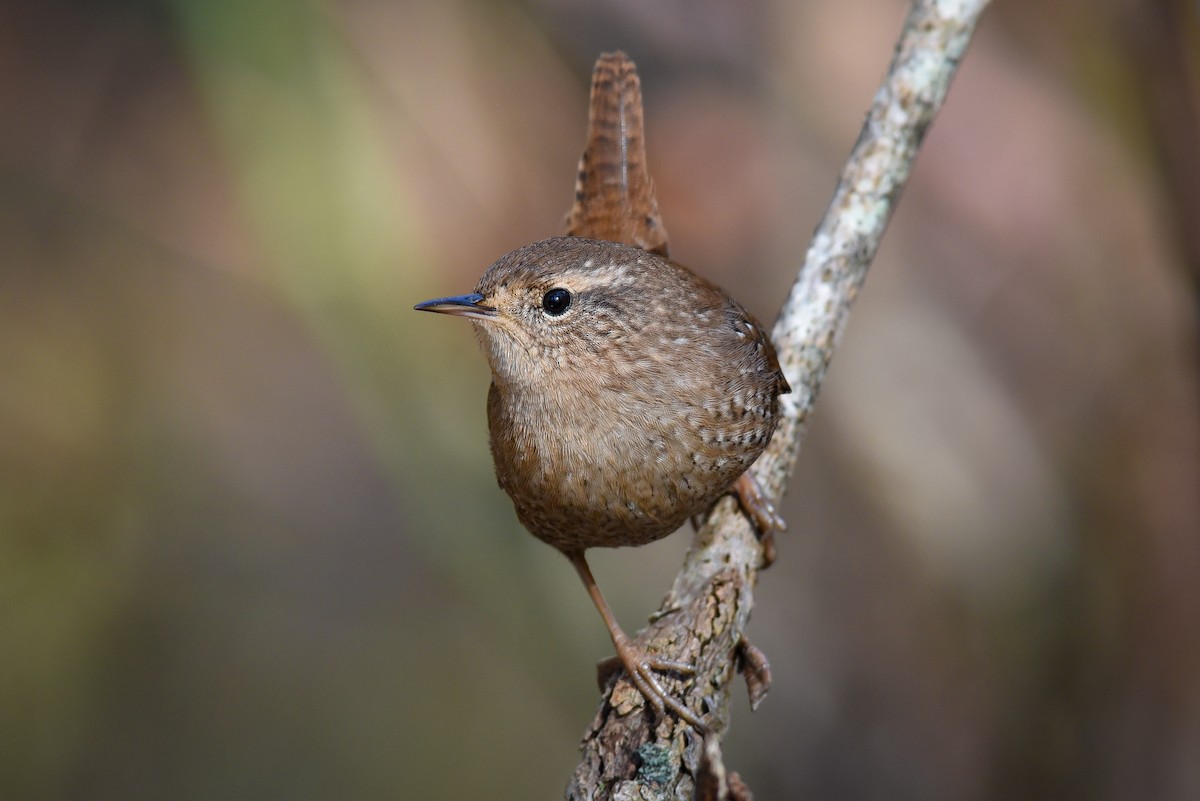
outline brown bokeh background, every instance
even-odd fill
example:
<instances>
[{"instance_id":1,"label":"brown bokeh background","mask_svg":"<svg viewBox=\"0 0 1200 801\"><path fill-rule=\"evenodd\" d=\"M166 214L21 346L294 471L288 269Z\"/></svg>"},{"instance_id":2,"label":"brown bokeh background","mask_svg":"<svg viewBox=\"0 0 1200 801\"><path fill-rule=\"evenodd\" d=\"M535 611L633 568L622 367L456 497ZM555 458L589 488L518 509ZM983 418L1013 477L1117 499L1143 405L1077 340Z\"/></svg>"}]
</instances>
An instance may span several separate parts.
<instances>
[{"instance_id":1,"label":"brown bokeh background","mask_svg":"<svg viewBox=\"0 0 1200 801\"><path fill-rule=\"evenodd\" d=\"M601 50L623 48L639 63L646 95L649 157L675 258L723 284L765 320L776 314L886 64L905 9L897 0L683 2L284 0L56 0L0 4L0 799L106 799L559 798L596 700L592 665L611 645L569 565L521 530L491 473L483 408L488 377L467 325L410 311L414 301L470 290L481 270L508 249L560 231L583 138L589 65ZM985 20L924 150L834 362L784 510L791 524L776 566L762 576L751 634L775 667L772 695L753 716L740 698L726 756L762 799L1195 799L1200 794L1200 408L1196 275L1200 260L1197 20L1192 2L1000 2ZM597 578L630 629L656 606L687 545L683 533L641 550L596 553Z\"/></svg>"}]
</instances>

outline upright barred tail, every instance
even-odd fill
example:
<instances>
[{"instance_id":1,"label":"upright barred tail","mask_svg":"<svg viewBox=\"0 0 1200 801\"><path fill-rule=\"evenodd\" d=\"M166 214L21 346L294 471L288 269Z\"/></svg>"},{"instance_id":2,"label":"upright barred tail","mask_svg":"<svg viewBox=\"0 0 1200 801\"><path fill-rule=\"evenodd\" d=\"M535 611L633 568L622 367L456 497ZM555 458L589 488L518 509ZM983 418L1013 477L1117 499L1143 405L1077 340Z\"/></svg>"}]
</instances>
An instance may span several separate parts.
<instances>
[{"instance_id":1,"label":"upright barred tail","mask_svg":"<svg viewBox=\"0 0 1200 801\"><path fill-rule=\"evenodd\" d=\"M646 166L641 88L635 65L623 52L601 54L593 71L587 144L580 160L573 206L567 217L567 235L629 244L659 255L667 255L667 235L659 214L653 183Z\"/></svg>"}]
</instances>

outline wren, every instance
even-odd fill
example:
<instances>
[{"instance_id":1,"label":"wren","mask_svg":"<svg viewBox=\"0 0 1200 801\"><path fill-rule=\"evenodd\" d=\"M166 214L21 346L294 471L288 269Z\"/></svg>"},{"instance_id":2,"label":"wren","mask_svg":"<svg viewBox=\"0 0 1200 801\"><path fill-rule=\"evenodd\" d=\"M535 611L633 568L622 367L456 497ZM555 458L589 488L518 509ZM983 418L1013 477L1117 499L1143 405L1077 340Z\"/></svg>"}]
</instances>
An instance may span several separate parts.
<instances>
[{"instance_id":1,"label":"wren","mask_svg":"<svg viewBox=\"0 0 1200 801\"><path fill-rule=\"evenodd\" d=\"M485 271L473 293L423 302L416 309L470 318L493 374L487 404L491 448L499 484L512 499L519 521L535 536L561 551L574 565L607 626L621 666L657 713L667 708L700 731L708 730L696 714L664 691L653 671L692 672L691 665L650 656L618 626L583 556L588 548L642 545L664 537L733 490L763 535L764 562L771 559L770 533L784 525L746 471L767 446L779 419L779 395L790 391L771 343L757 320L718 287L667 258L667 237L645 162L640 84L632 61L620 52L600 56L593 74L588 140L581 161L566 236L543 240L506 254Z\"/></svg>"},{"instance_id":2,"label":"wren","mask_svg":"<svg viewBox=\"0 0 1200 801\"><path fill-rule=\"evenodd\" d=\"M417 309L471 318L493 375L487 405L491 449L499 483L512 499L518 519L535 536L560 550L575 566L609 628L617 654L631 678L657 711L664 705L700 729L696 715L663 692L651 671L685 667L645 657L621 630L595 584L583 554L588 548L642 545L666 536L725 494L765 448L778 423L778 395L790 391L769 340L753 317L719 288L674 262L630 245L572 237L542 240L505 255L485 272L473 293L418 303Z\"/></svg>"}]
</instances>

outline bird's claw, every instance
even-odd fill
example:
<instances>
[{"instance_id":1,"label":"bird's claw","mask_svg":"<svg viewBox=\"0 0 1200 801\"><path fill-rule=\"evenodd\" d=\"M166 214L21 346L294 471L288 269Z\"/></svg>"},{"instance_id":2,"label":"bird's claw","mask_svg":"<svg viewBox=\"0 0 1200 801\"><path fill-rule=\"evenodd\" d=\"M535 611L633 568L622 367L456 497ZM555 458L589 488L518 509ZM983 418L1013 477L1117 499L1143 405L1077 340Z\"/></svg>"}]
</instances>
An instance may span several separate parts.
<instances>
[{"instance_id":1,"label":"bird's claw","mask_svg":"<svg viewBox=\"0 0 1200 801\"><path fill-rule=\"evenodd\" d=\"M662 717L668 710L702 734L708 731L708 727L701 721L697 715L665 691L654 674L658 672L669 672L687 676L695 675L695 666L688 663L651 656L627 640L617 644L617 654L600 662L597 666L599 681L602 689L616 672L622 668L657 716Z\"/></svg>"},{"instance_id":2,"label":"bird's claw","mask_svg":"<svg viewBox=\"0 0 1200 801\"><path fill-rule=\"evenodd\" d=\"M767 568L774 562L776 555L774 536L776 531L786 531L786 524L751 473L746 471L735 482L732 488L742 508L750 518L757 530L763 553L761 569Z\"/></svg>"}]
</instances>

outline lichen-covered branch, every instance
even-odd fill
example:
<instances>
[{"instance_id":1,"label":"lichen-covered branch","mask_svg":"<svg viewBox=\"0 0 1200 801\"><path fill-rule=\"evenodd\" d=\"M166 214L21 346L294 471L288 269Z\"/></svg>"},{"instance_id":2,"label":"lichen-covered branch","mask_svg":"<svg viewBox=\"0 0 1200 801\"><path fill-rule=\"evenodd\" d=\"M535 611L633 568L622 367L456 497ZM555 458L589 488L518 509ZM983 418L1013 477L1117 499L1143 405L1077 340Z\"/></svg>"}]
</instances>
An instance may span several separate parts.
<instances>
[{"instance_id":1,"label":"lichen-covered branch","mask_svg":"<svg viewBox=\"0 0 1200 801\"><path fill-rule=\"evenodd\" d=\"M920 144L940 106L987 0L914 0L892 62L873 104L772 334L778 355L793 392L781 399L786 413L769 448L751 469L768 497L778 502L793 469L812 408L849 313L911 168ZM568 799L743 798L746 786L720 763L719 737L729 726L729 703L737 672L746 660L743 634L753 605L753 591L762 551L750 525L731 498L724 499L697 532L683 566L657 615L637 637L648 650L695 663L695 675L663 679L669 690L702 715L713 731L707 741L671 715L655 720L639 692L624 677L609 682L597 715L582 744L582 758L567 789ZM764 668L756 652L752 671L761 685Z\"/></svg>"}]
</instances>

